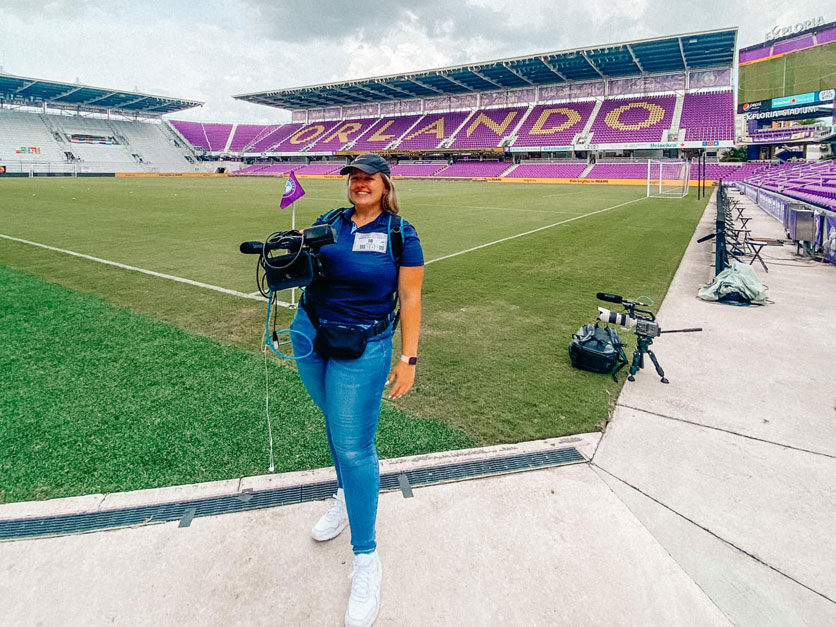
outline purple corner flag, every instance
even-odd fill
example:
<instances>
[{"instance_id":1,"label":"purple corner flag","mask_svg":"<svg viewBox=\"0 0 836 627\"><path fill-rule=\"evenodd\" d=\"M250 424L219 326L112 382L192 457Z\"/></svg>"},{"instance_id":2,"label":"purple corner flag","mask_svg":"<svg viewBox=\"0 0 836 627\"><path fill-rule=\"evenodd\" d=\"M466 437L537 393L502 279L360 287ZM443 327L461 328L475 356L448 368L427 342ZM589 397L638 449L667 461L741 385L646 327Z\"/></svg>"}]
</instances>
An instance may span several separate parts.
<instances>
[{"instance_id":1,"label":"purple corner flag","mask_svg":"<svg viewBox=\"0 0 836 627\"><path fill-rule=\"evenodd\" d=\"M284 209L291 205L304 195L305 193L294 173L295 172L291 172L287 181L285 187L279 208Z\"/></svg>"}]
</instances>

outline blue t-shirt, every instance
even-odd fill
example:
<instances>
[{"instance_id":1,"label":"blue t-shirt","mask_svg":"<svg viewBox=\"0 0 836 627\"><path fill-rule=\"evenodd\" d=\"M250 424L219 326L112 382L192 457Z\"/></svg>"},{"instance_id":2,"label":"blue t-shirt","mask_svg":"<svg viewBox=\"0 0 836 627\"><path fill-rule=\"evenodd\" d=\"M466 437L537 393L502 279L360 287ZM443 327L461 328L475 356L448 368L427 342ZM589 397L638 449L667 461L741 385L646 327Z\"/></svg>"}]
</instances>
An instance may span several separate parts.
<instances>
[{"instance_id":1,"label":"blue t-shirt","mask_svg":"<svg viewBox=\"0 0 836 627\"><path fill-rule=\"evenodd\" d=\"M398 271L391 248L391 239L388 235L392 227L393 215L384 212L370 223L358 228L351 219L355 209L347 208L333 224L337 231L337 242L320 248L325 277L313 282L305 291L305 302L312 305L318 318L332 322L352 324L369 324L384 318L395 309L395 296L398 286ZM400 266L415 267L424 265L422 248L415 228L402 218L403 249ZM324 223L322 215L314 224Z\"/></svg>"}]
</instances>

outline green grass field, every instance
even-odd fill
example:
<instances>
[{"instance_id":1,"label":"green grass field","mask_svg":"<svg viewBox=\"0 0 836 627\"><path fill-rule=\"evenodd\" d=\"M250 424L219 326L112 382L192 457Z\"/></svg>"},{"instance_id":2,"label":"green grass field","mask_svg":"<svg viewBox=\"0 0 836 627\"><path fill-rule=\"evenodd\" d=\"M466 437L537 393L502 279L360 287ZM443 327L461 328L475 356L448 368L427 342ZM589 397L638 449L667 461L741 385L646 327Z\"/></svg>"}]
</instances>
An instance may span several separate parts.
<instances>
[{"instance_id":1,"label":"green grass field","mask_svg":"<svg viewBox=\"0 0 836 627\"><path fill-rule=\"evenodd\" d=\"M267 459L263 358L259 349L266 307L263 303L91 261L0 238L2 292L0 365L5 379L0 395L1 499L10 501L159 486L264 473ZM705 201L644 199L644 187L536 185L437 181L399 181L403 215L418 228L427 261L419 371L414 391L395 404L386 402L377 444L385 457L586 432L602 428L622 383L571 368L566 350L573 331L596 317L598 290L662 300L705 205ZM255 259L238 254L238 243L290 227L290 212L276 208L284 182L276 179L0 179L0 234L247 293L255 291ZM278 472L329 465L322 427L293 367L270 359ZM304 226L329 208L344 205L344 184L337 180L302 180L308 195L297 204L297 226ZM561 222L565 223L448 258L439 258ZM280 322L289 323L293 312L281 309Z\"/></svg>"}]
</instances>

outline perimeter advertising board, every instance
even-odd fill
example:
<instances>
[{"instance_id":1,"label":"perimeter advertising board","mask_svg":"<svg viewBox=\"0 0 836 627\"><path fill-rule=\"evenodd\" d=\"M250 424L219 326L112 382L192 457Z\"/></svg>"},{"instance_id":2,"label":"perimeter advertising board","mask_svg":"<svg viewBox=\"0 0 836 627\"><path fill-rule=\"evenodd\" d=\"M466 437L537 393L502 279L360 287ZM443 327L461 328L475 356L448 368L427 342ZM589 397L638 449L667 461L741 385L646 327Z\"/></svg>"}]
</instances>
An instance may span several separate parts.
<instances>
[{"instance_id":1,"label":"perimeter advertising board","mask_svg":"<svg viewBox=\"0 0 836 627\"><path fill-rule=\"evenodd\" d=\"M831 89L824 90L758 101L742 103L738 104L738 114L744 114L760 112L777 111L789 108L797 108L805 105L810 106L814 106L833 103L835 90Z\"/></svg>"}]
</instances>

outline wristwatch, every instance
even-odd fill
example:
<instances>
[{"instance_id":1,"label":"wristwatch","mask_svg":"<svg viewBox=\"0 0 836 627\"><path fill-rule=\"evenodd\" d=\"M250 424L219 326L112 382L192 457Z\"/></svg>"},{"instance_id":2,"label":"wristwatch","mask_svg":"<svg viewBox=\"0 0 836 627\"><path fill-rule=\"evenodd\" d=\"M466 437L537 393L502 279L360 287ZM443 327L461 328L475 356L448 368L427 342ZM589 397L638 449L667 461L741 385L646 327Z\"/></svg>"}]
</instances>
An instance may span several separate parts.
<instances>
[{"instance_id":1,"label":"wristwatch","mask_svg":"<svg viewBox=\"0 0 836 627\"><path fill-rule=\"evenodd\" d=\"M410 365L416 365L418 360L418 356L413 356L409 357L405 355L401 355L401 361Z\"/></svg>"}]
</instances>

